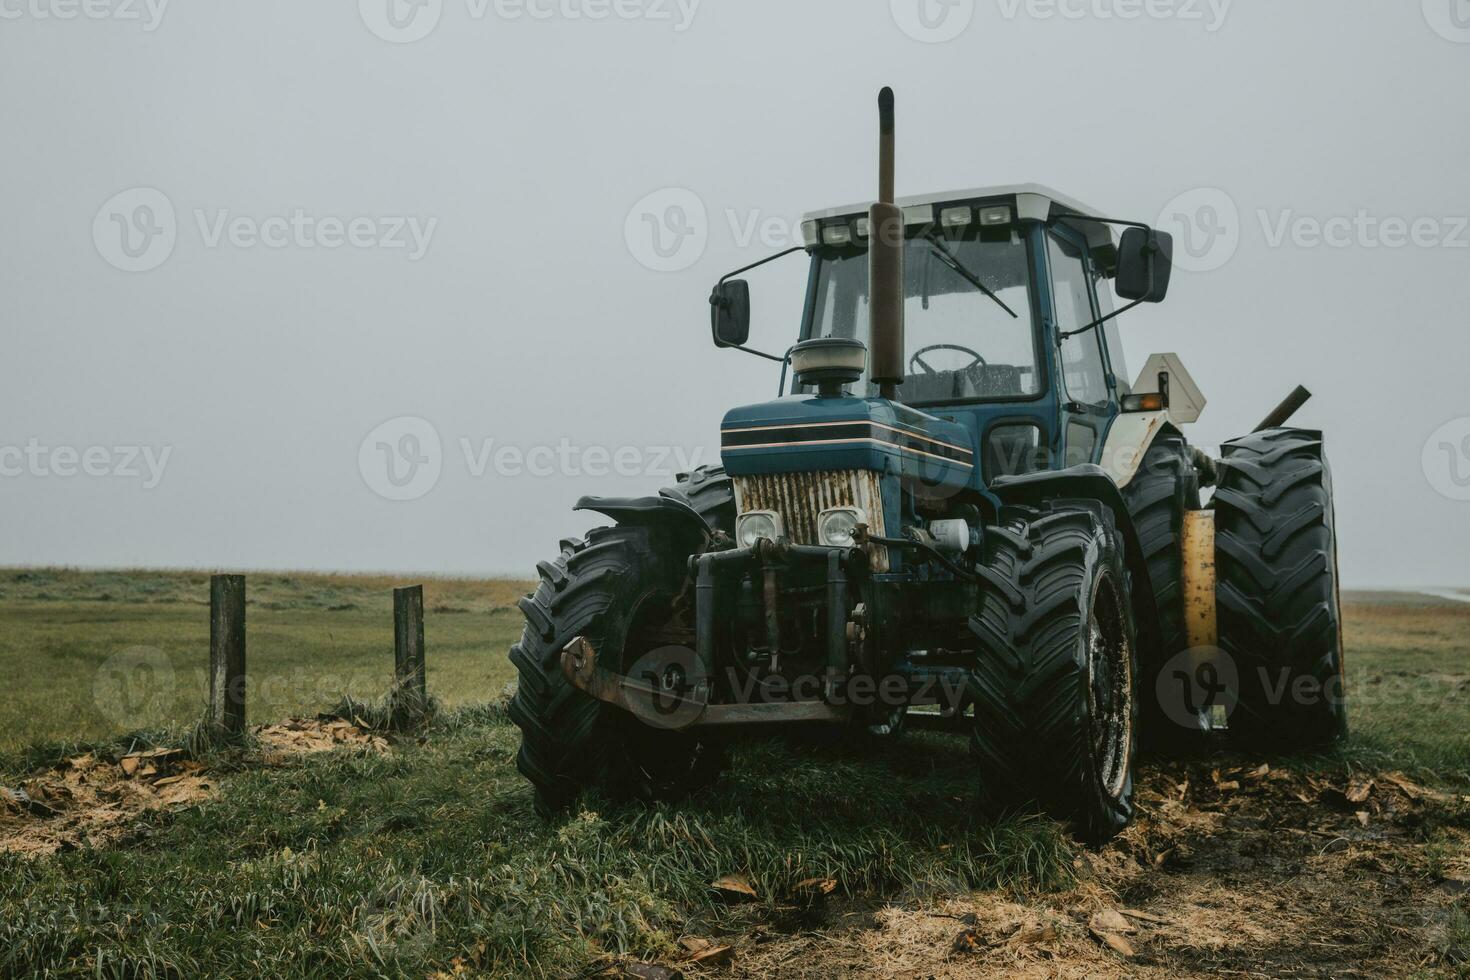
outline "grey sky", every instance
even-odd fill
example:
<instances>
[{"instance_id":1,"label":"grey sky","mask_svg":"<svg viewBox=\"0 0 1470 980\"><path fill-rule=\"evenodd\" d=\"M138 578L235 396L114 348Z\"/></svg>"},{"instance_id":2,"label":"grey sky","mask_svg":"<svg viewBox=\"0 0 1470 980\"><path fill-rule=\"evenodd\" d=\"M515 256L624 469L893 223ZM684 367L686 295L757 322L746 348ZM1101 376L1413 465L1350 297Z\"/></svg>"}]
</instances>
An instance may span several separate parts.
<instances>
[{"instance_id":1,"label":"grey sky","mask_svg":"<svg viewBox=\"0 0 1470 980\"><path fill-rule=\"evenodd\" d=\"M593 522L568 510L578 494L651 491L679 462L641 449L672 446L714 460L722 412L775 392L774 366L709 346L706 295L720 273L763 256L804 210L868 198L875 182L873 93L887 82L899 93L899 193L1042 181L1120 217L1190 221L1200 253L1178 272L1168 303L1126 316L1121 332L1135 368L1151 350L1178 351L1210 400L1190 437L1205 446L1246 430L1298 381L1316 393L1298 422L1326 429L1337 491L1344 580L1350 585L1467 584L1470 472L1468 180L1470 1L1346 5L1328 0L973 0L850 3L731 0L443 0L419 9L391 0L148 5L139 0L0 0L1 325L6 373L0 393L0 563L357 569L524 574L564 536ZM369 485L377 425L405 416L427 420L442 445L433 489ZM804 264L795 258L752 276L758 340L782 345L796 329ZM425 434L402 422L383 431L393 453ZM174 238L140 236L168 219L151 188L173 209ZM645 212L663 224L665 253L654 251ZM539 451L517 469L503 447Z\"/></svg>"}]
</instances>

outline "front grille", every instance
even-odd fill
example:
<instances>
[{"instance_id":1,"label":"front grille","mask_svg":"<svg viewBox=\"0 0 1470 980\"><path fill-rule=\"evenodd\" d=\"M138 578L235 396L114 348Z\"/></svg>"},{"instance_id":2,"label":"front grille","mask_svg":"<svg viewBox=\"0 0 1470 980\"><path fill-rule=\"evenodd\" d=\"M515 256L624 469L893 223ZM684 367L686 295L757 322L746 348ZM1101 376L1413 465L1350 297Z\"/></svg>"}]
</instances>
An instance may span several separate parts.
<instances>
[{"instance_id":1,"label":"front grille","mask_svg":"<svg viewBox=\"0 0 1470 980\"><path fill-rule=\"evenodd\" d=\"M788 536L796 544L818 545L817 518L822 511L837 507L859 507L866 513L870 530L874 535L885 536L879 475L871 470L842 470L734 477L734 487L739 514L758 510L773 511L781 516ZM874 570L887 570L886 547L872 546L870 552Z\"/></svg>"}]
</instances>

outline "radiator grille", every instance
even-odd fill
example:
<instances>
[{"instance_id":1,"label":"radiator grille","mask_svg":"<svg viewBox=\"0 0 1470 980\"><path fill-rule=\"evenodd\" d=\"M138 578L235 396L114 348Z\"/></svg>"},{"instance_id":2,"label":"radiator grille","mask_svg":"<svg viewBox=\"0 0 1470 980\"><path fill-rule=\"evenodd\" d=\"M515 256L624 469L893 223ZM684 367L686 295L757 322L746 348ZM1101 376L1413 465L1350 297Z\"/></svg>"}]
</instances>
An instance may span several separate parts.
<instances>
[{"instance_id":1,"label":"radiator grille","mask_svg":"<svg viewBox=\"0 0 1470 980\"><path fill-rule=\"evenodd\" d=\"M781 516L790 539L797 544L818 544L817 517L823 510L844 506L860 508L866 513L871 533L881 536L885 535L879 478L877 472L862 470L824 471L735 477L734 484L737 506L740 513L757 510L773 511ZM874 546L869 548L874 570L887 570L886 548Z\"/></svg>"}]
</instances>

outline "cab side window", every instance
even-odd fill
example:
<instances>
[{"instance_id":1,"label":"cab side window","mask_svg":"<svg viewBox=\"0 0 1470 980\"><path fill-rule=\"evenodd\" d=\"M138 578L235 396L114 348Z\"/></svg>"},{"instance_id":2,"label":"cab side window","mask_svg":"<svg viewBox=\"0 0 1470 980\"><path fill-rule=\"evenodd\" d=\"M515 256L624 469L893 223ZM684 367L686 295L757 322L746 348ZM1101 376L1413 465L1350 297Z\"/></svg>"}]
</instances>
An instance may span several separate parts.
<instances>
[{"instance_id":1,"label":"cab side window","mask_svg":"<svg viewBox=\"0 0 1470 980\"><path fill-rule=\"evenodd\" d=\"M1061 333L1076 330L1095 320L1091 286L1081 248L1051 233L1048 238L1057 328ZM1106 372L1100 346L1100 330L1094 329L1082 334L1065 338L1061 346L1064 385L1069 400L1091 405L1105 405L1109 400Z\"/></svg>"}]
</instances>

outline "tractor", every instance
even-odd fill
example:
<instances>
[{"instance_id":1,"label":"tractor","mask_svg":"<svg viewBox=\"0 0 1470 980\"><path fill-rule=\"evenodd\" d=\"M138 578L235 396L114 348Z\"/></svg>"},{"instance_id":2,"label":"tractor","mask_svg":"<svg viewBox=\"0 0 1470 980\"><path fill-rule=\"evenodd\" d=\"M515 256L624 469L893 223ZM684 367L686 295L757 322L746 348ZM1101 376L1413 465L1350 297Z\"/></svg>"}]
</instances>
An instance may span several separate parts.
<instances>
[{"instance_id":1,"label":"tractor","mask_svg":"<svg viewBox=\"0 0 1470 980\"><path fill-rule=\"evenodd\" d=\"M981 808L995 812L1036 805L1094 843L1116 834L1132 817L1136 752L1226 736L1265 750L1300 750L1346 734L1333 504L1321 432L1283 427L1306 393L1300 389L1250 434L1225 444L1218 460L1187 443L1182 427L1197 419L1206 401L1175 354L1153 355L1130 383L1117 323L1120 312L1166 299L1173 255L1170 235L1140 222L1117 220L1038 184L894 198L894 94L879 94L879 191L876 203L815 211L802 222L802 244L756 264L801 251L811 263L799 338L784 354L750 347L750 288L737 269L714 286L710 312L713 344L781 363L781 396L728 411L720 428L721 460L646 498L583 497L575 506L611 520L538 565L537 588L519 603L527 625L510 655L520 677L508 711L524 735L517 759L543 815L556 815L590 790L613 798L676 799L717 779L735 736L826 726L856 740L893 738L922 725L969 738Z\"/></svg>"}]
</instances>

